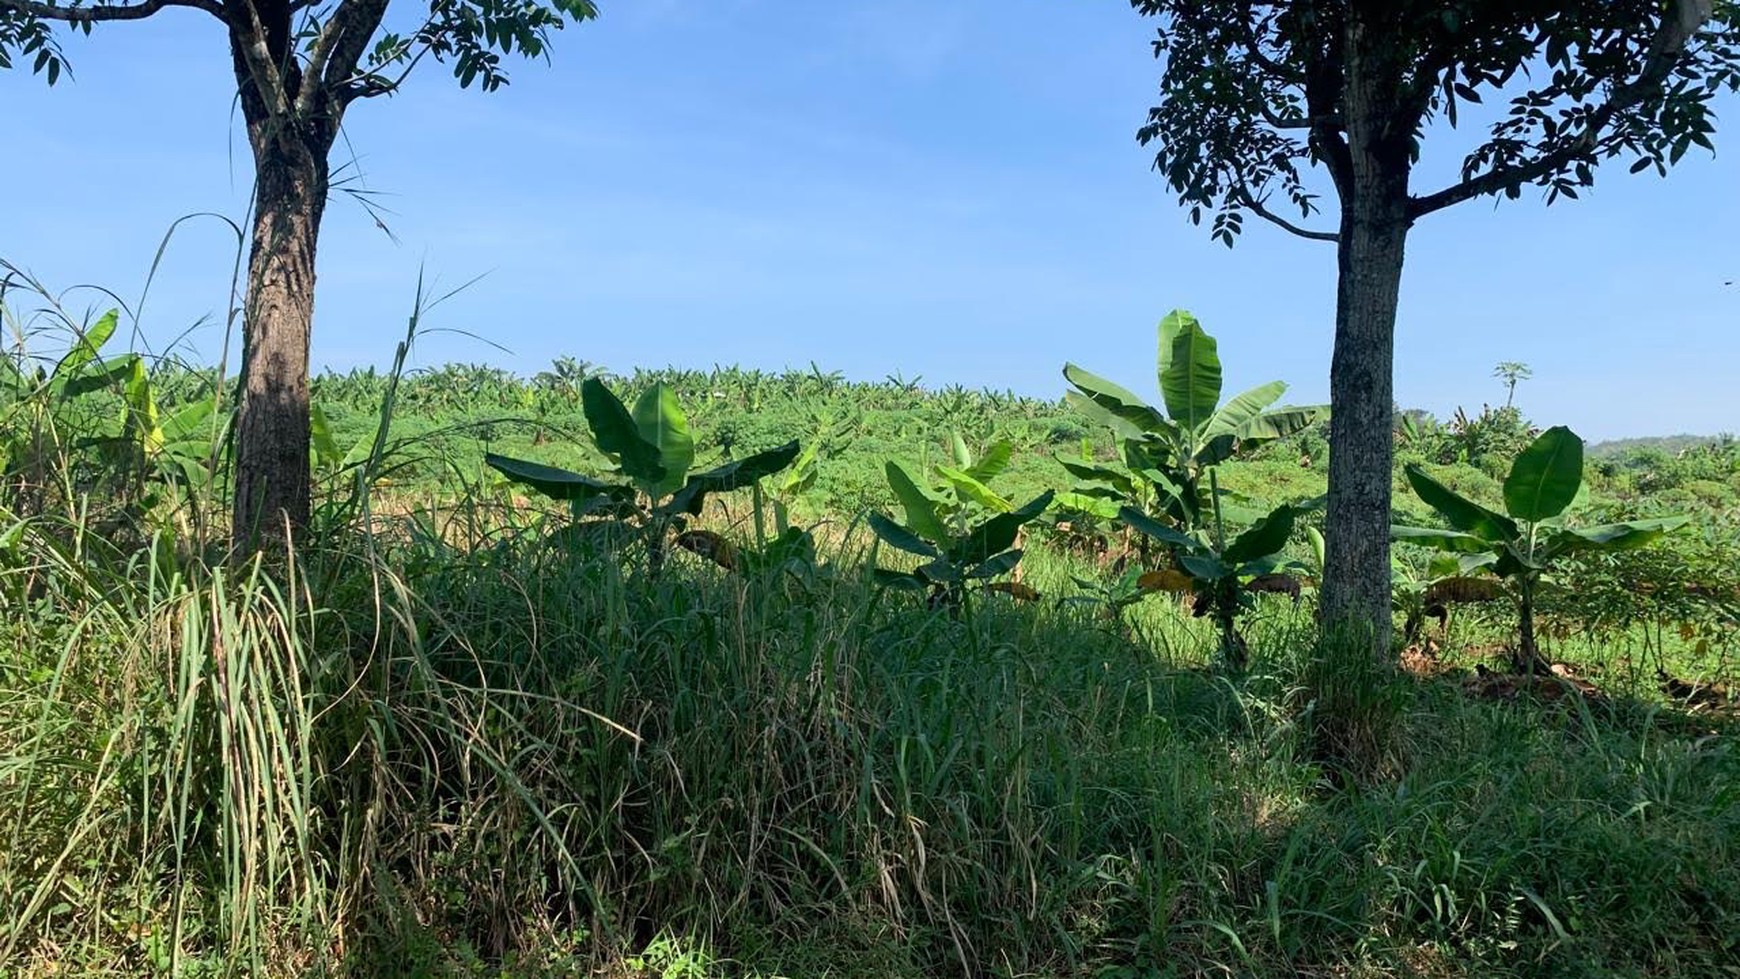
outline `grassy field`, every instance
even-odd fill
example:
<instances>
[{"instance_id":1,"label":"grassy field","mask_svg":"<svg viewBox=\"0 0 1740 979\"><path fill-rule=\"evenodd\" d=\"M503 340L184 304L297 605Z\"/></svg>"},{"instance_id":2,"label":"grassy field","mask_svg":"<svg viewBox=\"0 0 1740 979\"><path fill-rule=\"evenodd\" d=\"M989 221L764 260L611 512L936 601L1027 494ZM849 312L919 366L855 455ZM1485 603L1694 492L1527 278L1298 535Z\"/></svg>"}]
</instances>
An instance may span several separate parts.
<instances>
[{"instance_id":1,"label":"grassy field","mask_svg":"<svg viewBox=\"0 0 1740 979\"><path fill-rule=\"evenodd\" d=\"M485 450L600 471L580 416L574 364L528 382L464 364L404 379L366 373L320 379L322 500L310 538L290 559L236 566L223 560L222 486L189 476L203 456L167 438L129 456L114 402L10 402L7 480L0 518L0 872L0 965L8 974L735 977L1636 976L1740 974L1740 754L1725 686L1734 676L1735 519L1733 445L1610 457L1592 470L1588 512L1660 513L1692 505L1697 521L1651 549L1569 565L1543 597L1543 643L1565 677L1482 676L1513 632L1505 606L1458 606L1426 627L1395 670L1316 634L1312 595L1261 594L1242 620L1251 661L1228 670L1209 622L1164 592L1118 602L1119 544L1052 521L1030 526L1018 578L1038 600L969 589L958 607L876 585L871 566L908 567L866 528L864 512L893 508L884 460L929 474L959 433L975 452L1007 439L1014 460L997 485L1013 499L1069 484L1058 459L1107 459L1090 423L1061 402L806 373L646 373L614 382L628 394L660 380L679 390L704 465L797 437L822 448L812 483L716 495L699 523L750 549L780 511L814 532L815 556L730 571L682 549L649 564L646 536L574 533L565 509L504 481L481 462ZM1400 434L1402 455L1487 500L1529 425L1493 414ZM1227 505L1253 510L1323 492L1322 430L1313 428L1222 468ZM162 366L150 374L163 417L199 401L203 374ZM1398 472L1398 521L1430 520ZM1309 558L1302 526L1288 553Z\"/></svg>"}]
</instances>

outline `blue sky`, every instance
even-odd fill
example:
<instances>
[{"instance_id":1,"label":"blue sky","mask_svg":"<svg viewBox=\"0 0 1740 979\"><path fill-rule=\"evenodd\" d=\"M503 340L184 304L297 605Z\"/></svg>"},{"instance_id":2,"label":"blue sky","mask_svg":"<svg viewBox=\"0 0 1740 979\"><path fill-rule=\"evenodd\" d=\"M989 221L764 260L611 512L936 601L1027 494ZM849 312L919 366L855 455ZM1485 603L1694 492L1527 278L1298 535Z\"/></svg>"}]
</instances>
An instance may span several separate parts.
<instances>
[{"instance_id":1,"label":"blue sky","mask_svg":"<svg viewBox=\"0 0 1740 979\"><path fill-rule=\"evenodd\" d=\"M1155 323L1171 307L1191 308L1220 339L1230 388L1285 378L1293 401L1326 400L1334 288L1332 250L1254 222L1232 251L1189 224L1133 137L1156 88L1151 27L1119 0L1060 4L1052 0L829 0L615 0L600 20L558 34L551 62L513 65L513 84L493 95L461 90L435 65L395 98L359 104L347 121L361 184L375 194L399 243L342 194L329 209L321 245L314 351L316 365L386 364L412 303L419 268L441 288L480 279L435 312L416 361L483 360L531 373L562 353L609 366L818 365L868 379L889 374L1058 396L1065 359L1151 392ZM1610 166L1581 202L1470 203L1426 219L1411 236L1397 351L1397 398L1442 414L1504 398L1490 368L1501 359L1534 367L1517 400L1539 422L1568 424L1589 438L1739 429L1740 284L1740 171L1734 153L1692 154L1665 180ZM1 155L0 254L58 288L94 281L136 297L160 240L176 217L203 210L242 218L251 170L236 128L223 34L203 13L177 11L65 40L75 77L51 89L24 71L0 74L9 143ZM201 219L178 231L142 316L145 337L215 357L236 245L221 223ZM1431 140L1421 188L1451 171L1462 136ZM74 291L78 307L103 300Z\"/></svg>"}]
</instances>

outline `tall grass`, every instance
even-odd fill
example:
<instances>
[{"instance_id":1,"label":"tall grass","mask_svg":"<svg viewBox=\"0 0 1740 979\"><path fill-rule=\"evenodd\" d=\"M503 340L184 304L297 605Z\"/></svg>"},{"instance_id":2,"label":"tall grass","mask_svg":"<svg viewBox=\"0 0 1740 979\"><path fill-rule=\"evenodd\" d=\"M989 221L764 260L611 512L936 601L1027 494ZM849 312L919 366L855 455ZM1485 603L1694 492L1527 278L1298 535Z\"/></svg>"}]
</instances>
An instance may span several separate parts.
<instances>
[{"instance_id":1,"label":"tall grass","mask_svg":"<svg viewBox=\"0 0 1740 979\"><path fill-rule=\"evenodd\" d=\"M545 525L474 504L464 519L403 516L384 534L331 537L277 573L211 568L161 545L118 551L65 519L9 522L1 588L15 607L0 698L0 815L10 837L0 869L4 959L29 972L423 975L548 972L637 963L658 973L710 954L719 974L787 975L1698 974L1733 965L1740 904L1740 766L1730 738L1672 735L1641 711L1491 705L1390 677L1373 680L1408 742L1403 764L1341 785L1317 759L1313 691L1323 669L1284 600L1266 607L1253 632L1255 668L1236 680L1201 667L1211 642L1164 606L1143 607L1129 630L1090 608L984 599L960 622L867 586L851 558L809 587L788 576L746 580L685 562L652 581L625 555L550 548ZM1032 572L1042 584L1067 560L1053 555Z\"/></svg>"}]
</instances>

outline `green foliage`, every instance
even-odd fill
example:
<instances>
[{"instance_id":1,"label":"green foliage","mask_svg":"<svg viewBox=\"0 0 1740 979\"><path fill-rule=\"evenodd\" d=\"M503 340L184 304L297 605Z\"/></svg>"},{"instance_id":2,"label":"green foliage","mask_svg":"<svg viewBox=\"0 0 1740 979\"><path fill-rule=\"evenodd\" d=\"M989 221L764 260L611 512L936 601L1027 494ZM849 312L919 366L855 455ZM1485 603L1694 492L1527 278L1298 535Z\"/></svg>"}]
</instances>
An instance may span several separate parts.
<instances>
[{"instance_id":1,"label":"green foliage","mask_svg":"<svg viewBox=\"0 0 1740 979\"><path fill-rule=\"evenodd\" d=\"M1120 510L1120 518L1129 526L1169 547L1175 564L1196 596L1197 615L1211 614L1220 634L1220 655L1234 670L1243 670L1248 663L1248 645L1237 629L1237 618L1254 605L1253 590L1283 590L1299 595L1299 582L1282 572L1307 569L1300 563L1283 561L1281 555L1291 538L1298 510L1290 505L1281 505L1221 548L1166 525L1130 506ZM1166 580L1162 576L1155 585L1163 589Z\"/></svg>"},{"instance_id":2,"label":"green foliage","mask_svg":"<svg viewBox=\"0 0 1740 979\"><path fill-rule=\"evenodd\" d=\"M1249 390L1221 405L1221 368L1216 342L1189 313L1178 309L1163 319L1159 327L1158 385L1166 405L1164 413L1127 390L1069 363L1063 374L1075 389L1067 394L1068 403L1111 430L1121 450L1121 467L1064 461L1065 468L1083 482L1063 502L1085 515L1102 517L1122 506L1168 519L1186 534L1204 530L1207 514L1218 512L1219 504L1205 478L1213 468L1271 442L1300 432L1327 416L1326 407L1271 407L1287 389L1279 380Z\"/></svg>"},{"instance_id":3,"label":"green foliage","mask_svg":"<svg viewBox=\"0 0 1740 979\"><path fill-rule=\"evenodd\" d=\"M1574 552L1609 552L1639 548L1689 521L1687 517L1657 518L1578 527L1567 526L1564 516L1583 486L1583 442L1566 427L1549 428L1516 458L1504 486L1504 514L1462 496L1437 481L1417 465L1407 466L1407 477L1417 494L1447 522L1449 530L1412 527L1393 527L1392 538L1457 555L1460 573L1488 572L1510 583L1519 613L1518 666L1532 672L1541 665L1534 628L1535 599L1540 585L1558 558Z\"/></svg>"},{"instance_id":4,"label":"green foliage","mask_svg":"<svg viewBox=\"0 0 1740 979\"><path fill-rule=\"evenodd\" d=\"M1482 195L1519 196L1528 184L1543 188L1550 203L1592 184L1598 161L1626 157L1632 170L1664 172L1694 146L1712 150L1716 99L1740 85L1740 17L1729 2L1704 7L1646 2L1553 4L1487 0L1402 0L1371 11L1317 8L1309 3L1246 4L1237 0L1134 0L1137 10L1162 22L1154 52L1164 60L1159 102L1138 137L1156 150L1155 166L1196 224L1210 214L1212 235L1231 246L1250 214L1291 226L1283 210L1309 218L1319 210L1319 196L1308 188L1306 167L1327 167L1340 183L1348 175L1347 134L1353 127L1369 127L1414 145L1388 164L1406 175L1427 125L1440 117L1455 127L1460 107L1495 94L1509 102L1509 110L1491 113L1490 131L1466 153L1461 184L1409 200L1409 219ZM1371 119L1347 118L1348 74L1382 79L1361 107ZM1354 66L1347 55L1356 24L1372 64ZM1515 81L1531 68L1545 64L1525 85Z\"/></svg>"},{"instance_id":5,"label":"green foliage","mask_svg":"<svg viewBox=\"0 0 1740 979\"><path fill-rule=\"evenodd\" d=\"M924 560L913 570L874 569L875 580L883 586L929 592L932 602L953 609L960 609L967 587L1011 573L1019 563L1023 552L1016 546L1022 527L1039 517L1051 504L1054 494L1049 490L1025 504L1000 512L955 530L946 522L936 500L916 483L908 472L892 460L886 464L887 481L905 512L904 523L874 512L867 516L868 526L883 543Z\"/></svg>"},{"instance_id":6,"label":"green foliage","mask_svg":"<svg viewBox=\"0 0 1740 979\"><path fill-rule=\"evenodd\" d=\"M551 498L569 502L576 518L596 517L604 528L633 526L641 529L648 548L650 567L656 571L662 564L666 537L692 517L700 515L707 495L749 487L791 465L800 455L797 441L698 472L690 472L696 452L687 419L670 387L659 383L644 390L632 412L596 377L582 383L581 396L595 447L614 465L621 482L608 482L564 469L493 454L486 455L486 463L508 479Z\"/></svg>"}]
</instances>

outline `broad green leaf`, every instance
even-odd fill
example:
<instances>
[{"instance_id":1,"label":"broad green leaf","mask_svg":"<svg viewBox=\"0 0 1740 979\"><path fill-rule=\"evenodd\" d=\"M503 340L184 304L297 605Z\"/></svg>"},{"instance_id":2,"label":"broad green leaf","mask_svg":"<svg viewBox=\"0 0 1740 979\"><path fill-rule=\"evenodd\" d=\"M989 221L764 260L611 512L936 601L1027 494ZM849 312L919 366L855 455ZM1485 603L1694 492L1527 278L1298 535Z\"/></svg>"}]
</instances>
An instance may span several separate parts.
<instances>
[{"instance_id":1,"label":"broad green leaf","mask_svg":"<svg viewBox=\"0 0 1740 979\"><path fill-rule=\"evenodd\" d=\"M1406 468L1407 479L1421 499L1441 515L1456 530L1477 536L1491 544L1497 544L1518 538L1520 532L1514 521L1461 496L1429 475L1417 464L1409 464Z\"/></svg>"},{"instance_id":2,"label":"broad green leaf","mask_svg":"<svg viewBox=\"0 0 1740 979\"><path fill-rule=\"evenodd\" d=\"M949 549L949 558L957 564L964 566L977 565L1012 547L1018 537L1021 527L1043 514L1053 502L1054 493L1048 490L1019 508L1010 512L997 515L973 527Z\"/></svg>"},{"instance_id":3,"label":"broad green leaf","mask_svg":"<svg viewBox=\"0 0 1740 979\"><path fill-rule=\"evenodd\" d=\"M940 556L935 559L922 565L915 569L915 573L926 581L947 584L958 584L962 578L961 568L950 558L946 556Z\"/></svg>"},{"instance_id":4,"label":"broad green leaf","mask_svg":"<svg viewBox=\"0 0 1740 979\"><path fill-rule=\"evenodd\" d=\"M61 379L58 390L62 399L70 400L92 392L108 389L125 383L141 360L137 354L128 354L117 358L85 365L75 374Z\"/></svg>"},{"instance_id":5,"label":"broad green leaf","mask_svg":"<svg viewBox=\"0 0 1740 979\"><path fill-rule=\"evenodd\" d=\"M1079 479L1093 483L1103 483L1128 496L1134 496L1136 492L1135 484L1127 473L1111 468L1072 462L1068 460L1058 459L1065 470Z\"/></svg>"},{"instance_id":6,"label":"broad green leaf","mask_svg":"<svg viewBox=\"0 0 1740 979\"><path fill-rule=\"evenodd\" d=\"M674 390L660 381L646 390L637 401L633 415L640 438L658 448L659 462L664 474L662 478L646 481L643 485L649 496L658 499L675 492L684 482L694 458L694 441Z\"/></svg>"},{"instance_id":7,"label":"broad green leaf","mask_svg":"<svg viewBox=\"0 0 1740 979\"><path fill-rule=\"evenodd\" d=\"M642 437L634 418L620 400L597 378L589 378L581 384L582 408L598 448L615 459L625 475L641 483L656 483L665 477L660 448Z\"/></svg>"},{"instance_id":8,"label":"broad green leaf","mask_svg":"<svg viewBox=\"0 0 1740 979\"><path fill-rule=\"evenodd\" d=\"M632 499L633 489L625 485L605 483L587 476L560 468L492 454L485 455L485 463L510 480L554 499L573 501L583 501L602 496L620 500Z\"/></svg>"},{"instance_id":9,"label":"broad green leaf","mask_svg":"<svg viewBox=\"0 0 1740 979\"><path fill-rule=\"evenodd\" d=\"M1316 568L1319 572L1326 564L1326 542L1321 530L1315 527L1307 527L1306 534Z\"/></svg>"},{"instance_id":10,"label":"broad green leaf","mask_svg":"<svg viewBox=\"0 0 1740 979\"><path fill-rule=\"evenodd\" d=\"M1457 531L1440 530L1431 528L1405 527L1392 526L1390 532L1392 541L1413 544L1461 554L1476 554L1493 552L1499 545L1474 534Z\"/></svg>"},{"instance_id":11,"label":"broad green leaf","mask_svg":"<svg viewBox=\"0 0 1740 979\"><path fill-rule=\"evenodd\" d=\"M1326 405L1309 406L1286 406L1266 411L1247 421L1237 431L1237 437L1244 442L1265 442L1291 436L1330 416L1330 408Z\"/></svg>"},{"instance_id":12,"label":"broad green leaf","mask_svg":"<svg viewBox=\"0 0 1740 979\"><path fill-rule=\"evenodd\" d=\"M1561 530L1549 544L1549 549L1559 553L1584 550L1607 551L1629 550L1647 545L1663 535L1687 524L1691 518L1687 516L1635 520L1619 523Z\"/></svg>"},{"instance_id":13,"label":"broad green leaf","mask_svg":"<svg viewBox=\"0 0 1740 979\"><path fill-rule=\"evenodd\" d=\"M979 482L987 482L1006 471L1011 462L1013 454L1013 447L1011 442L1004 440L997 442L988 448L980 459L970 465L965 471Z\"/></svg>"},{"instance_id":14,"label":"broad green leaf","mask_svg":"<svg viewBox=\"0 0 1740 979\"><path fill-rule=\"evenodd\" d=\"M91 328L83 333L56 365L51 375L53 379L64 382L87 364L96 359L100 350L114 334L118 326L118 309L112 309L103 314Z\"/></svg>"},{"instance_id":15,"label":"broad green leaf","mask_svg":"<svg viewBox=\"0 0 1740 979\"><path fill-rule=\"evenodd\" d=\"M1141 428L1127 420L1116 415L1080 391L1072 390L1065 392L1064 399L1066 404L1086 417L1090 422L1110 429L1114 437L1119 440L1141 438L1146 434Z\"/></svg>"},{"instance_id":16,"label":"broad green leaf","mask_svg":"<svg viewBox=\"0 0 1740 979\"><path fill-rule=\"evenodd\" d=\"M671 498L659 508L659 512L668 514L683 513L699 515L706 495L710 493L727 492L746 487L791 465L800 453L800 445L796 440L772 449L766 450L691 476Z\"/></svg>"},{"instance_id":17,"label":"broad green leaf","mask_svg":"<svg viewBox=\"0 0 1740 979\"><path fill-rule=\"evenodd\" d=\"M998 553L967 571L963 577L969 580L975 580L994 577L1011 572L1019 564L1024 552L1018 548Z\"/></svg>"},{"instance_id":18,"label":"broad green leaf","mask_svg":"<svg viewBox=\"0 0 1740 979\"><path fill-rule=\"evenodd\" d=\"M886 479L906 514L906 526L923 538L940 544L949 540L950 535L936 511L936 504L898 463L890 461L885 466Z\"/></svg>"},{"instance_id":19,"label":"broad green leaf","mask_svg":"<svg viewBox=\"0 0 1740 979\"><path fill-rule=\"evenodd\" d=\"M1091 403L1136 429L1134 434L1149 433L1172 433L1176 428L1153 407L1145 403L1140 397L1116 384L1089 372L1071 363L1064 367L1064 377Z\"/></svg>"},{"instance_id":20,"label":"broad green leaf","mask_svg":"<svg viewBox=\"0 0 1740 979\"><path fill-rule=\"evenodd\" d=\"M1192 551L1200 547L1199 543L1192 538L1171 527L1166 526L1147 514L1133 507L1126 506L1119 509L1118 518L1127 525L1140 532L1176 548Z\"/></svg>"},{"instance_id":21,"label":"broad green leaf","mask_svg":"<svg viewBox=\"0 0 1740 979\"><path fill-rule=\"evenodd\" d=\"M951 447L956 467L966 469L972 466L972 457L969 449L964 439L957 430L951 433Z\"/></svg>"},{"instance_id":22,"label":"broad green leaf","mask_svg":"<svg viewBox=\"0 0 1740 979\"><path fill-rule=\"evenodd\" d=\"M342 464L342 456L334 439L329 421L320 405L315 404L310 406L310 427L311 441L319 467L326 469L335 469ZM210 402L201 402L206 406L209 414Z\"/></svg>"},{"instance_id":23,"label":"broad green leaf","mask_svg":"<svg viewBox=\"0 0 1740 979\"><path fill-rule=\"evenodd\" d=\"M866 518L866 522L877 537L891 546L903 551L921 556L932 558L939 556L939 550L921 538L914 532L879 513L871 512Z\"/></svg>"},{"instance_id":24,"label":"broad green leaf","mask_svg":"<svg viewBox=\"0 0 1740 979\"><path fill-rule=\"evenodd\" d=\"M926 581L914 572L902 572L879 568L875 568L871 570L872 580L879 586L900 590L921 591L926 588Z\"/></svg>"},{"instance_id":25,"label":"broad green leaf","mask_svg":"<svg viewBox=\"0 0 1740 979\"><path fill-rule=\"evenodd\" d=\"M1189 433L1201 433L1213 416L1221 396L1222 372L1215 340L1206 333L1194 316L1183 310L1175 310L1163 319L1159 327L1159 384L1168 414L1173 422Z\"/></svg>"},{"instance_id":26,"label":"broad green leaf","mask_svg":"<svg viewBox=\"0 0 1740 979\"><path fill-rule=\"evenodd\" d=\"M1255 419L1287 390L1287 385L1280 381L1273 381L1241 393L1219 408L1209 420L1200 436L1204 441L1228 434L1238 439L1244 427Z\"/></svg>"},{"instance_id":27,"label":"broad green leaf","mask_svg":"<svg viewBox=\"0 0 1740 979\"><path fill-rule=\"evenodd\" d=\"M1555 426L1542 433L1530 446L1517 456L1503 487L1506 509L1513 518L1533 522L1551 518L1563 512L1576 497L1583 476L1583 441L1564 426Z\"/></svg>"},{"instance_id":28,"label":"broad green leaf","mask_svg":"<svg viewBox=\"0 0 1740 979\"><path fill-rule=\"evenodd\" d=\"M968 473L950 467L938 466L937 471L950 485L958 495L988 509L998 512L1007 512L1013 508L1013 504L1000 496Z\"/></svg>"},{"instance_id":29,"label":"broad green leaf","mask_svg":"<svg viewBox=\"0 0 1740 979\"><path fill-rule=\"evenodd\" d=\"M1238 536L1225 549L1221 559L1230 564L1241 564L1274 555L1285 547L1292 533L1296 512L1289 506L1284 505L1277 508Z\"/></svg>"},{"instance_id":30,"label":"broad green leaf","mask_svg":"<svg viewBox=\"0 0 1740 979\"><path fill-rule=\"evenodd\" d=\"M1060 508L1077 511L1101 519L1115 519L1118 514L1119 504L1115 501L1075 492L1065 492L1057 494L1055 501Z\"/></svg>"},{"instance_id":31,"label":"broad green leaf","mask_svg":"<svg viewBox=\"0 0 1740 979\"><path fill-rule=\"evenodd\" d=\"M160 425L158 409L152 392L148 374L143 359L134 356L132 366L123 385L123 396L127 411L129 429L135 435L142 450L147 456L155 455L163 448L164 438Z\"/></svg>"},{"instance_id":32,"label":"broad green leaf","mask_svg":"<svg viewBox=\"0 0 1740 979\"><path fill-rule=\"evenodd\" d=\"M1224 578L1233 573L1233 569L1216 557L1210 555L1195 553L1177 555L1182 568L1193 577L1204 582L1214 582Z\"/></svg>"},{"instance_id":33,"label":"broad green leaf","mask_svg":"<svg viewBox=\"0 0 1740 979\"><path fill-rule=\"evenodd\" d=\"M162 431L167 442L174 443L202 439L207 434L201 431L213 414L215 404L209 399L203 399L184 406L162 422Z\"/></svg>"}]
</instances>

